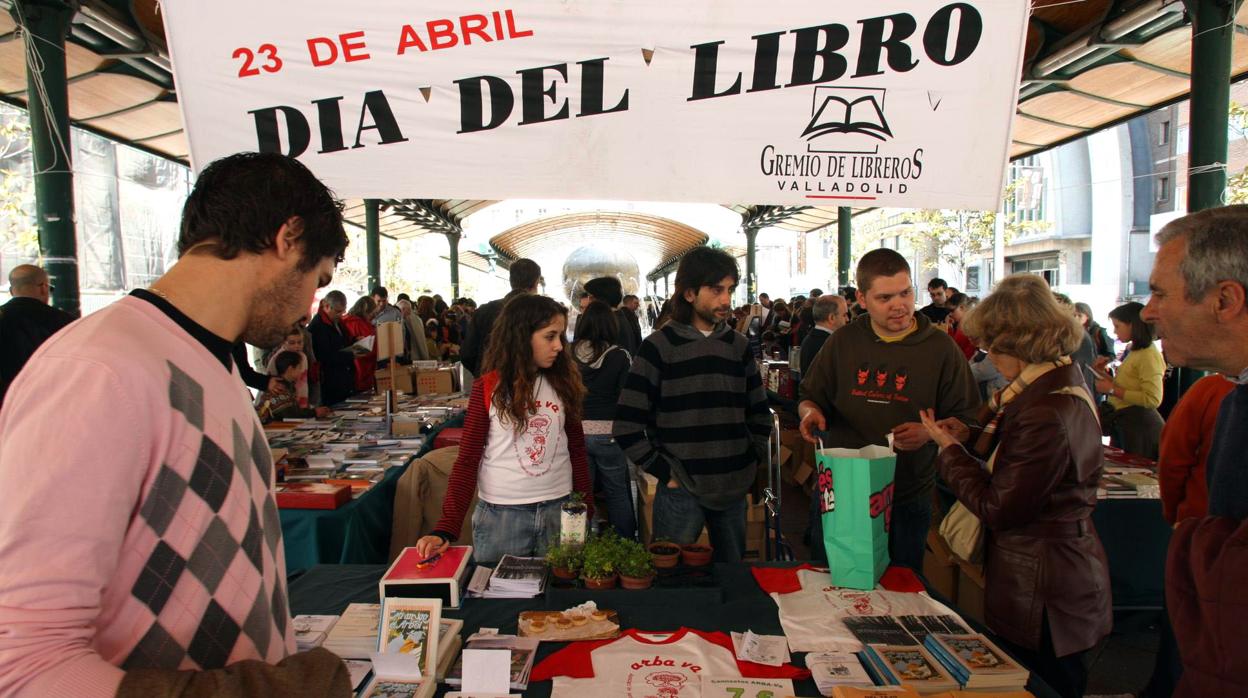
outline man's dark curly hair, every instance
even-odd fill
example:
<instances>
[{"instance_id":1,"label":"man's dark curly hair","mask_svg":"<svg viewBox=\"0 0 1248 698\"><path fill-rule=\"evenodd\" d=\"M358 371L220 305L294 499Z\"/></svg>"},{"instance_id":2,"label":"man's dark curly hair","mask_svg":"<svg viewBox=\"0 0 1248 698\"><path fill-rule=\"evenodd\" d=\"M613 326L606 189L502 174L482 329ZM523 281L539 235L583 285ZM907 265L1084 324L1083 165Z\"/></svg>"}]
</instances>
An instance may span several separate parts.
<instances>
[{"instance_id":1,"label":"man's dark curly hair","mask_svg":"<svg viewBox=\"0 0 1248 698\"><path fill-rule=\"evenodd\" d=\"M209 164L200 174L183 208L178 250L180 256L197 247L208 249L220 259L235 259L240 252L260 253L274 246L277 232L292 217L300 218L303 248L299 271L310 271L322 258L331 257L340 263L348 242L343 226L342 203L304 164L281 154L245 152L221 158Z\"/></svg>"}]
</instances>

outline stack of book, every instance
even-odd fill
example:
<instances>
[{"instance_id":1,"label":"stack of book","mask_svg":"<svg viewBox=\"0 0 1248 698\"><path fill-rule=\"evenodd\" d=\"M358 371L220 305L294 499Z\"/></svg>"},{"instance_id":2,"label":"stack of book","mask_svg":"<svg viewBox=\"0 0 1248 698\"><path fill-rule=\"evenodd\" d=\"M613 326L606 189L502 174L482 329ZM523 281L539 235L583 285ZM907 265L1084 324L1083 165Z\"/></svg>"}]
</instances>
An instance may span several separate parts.
<instances>
[{"instance_id":1,"label":"stack of book","mask_svg":"<svg viewBox=\"0 0 1248 698\"><path fill-rule=\"evenodd\" d=\"M824 652L813 652L806 655L805 662L820 693L825 696L831 695L836 686L848 686L868 688L875 685L858 658L852 654Z\"/></svg>"},{"instance_id":2,"label":"stack of book","mask_svg":"<svg viewBox=\"0 0 1248 698\"><path fill-rule=\"evenodd\" d=\"M958 617L950 615L932 616L852 616L844 618L843 623L863 645L875 644L906 645L921 645L930 633L963 634L969 632Z\"/></svg>"},{"instance_id":3,"label":"stack of book","mask_svg":"<svg viewBox=\"0 0 1248 698\"><path fill-rule=\"evenodd\" d=\"M330 615L300 615L294 617L292 622L295 632L295 637L298 651L303 652L321 646L325 641L330 630L338 620L338 616Z\"/></svg>"},{"instance_id":4,"label":"stack of book","mask_svg":"<svg viewBox=\"0 0 1248 698\"><path fill-rule=\"evenodd\" d=\"M511 689L524 692L527 688L539 641L535 638L518 637L513 635L504 635L482 636L478 635L470 638L464 645L464 649L508 649L511 654ZM463 665L461 656L445 676L444 681L449 687L458 688L463 685Z\"/></svg>"},{"instance_id":5,"label":"stack of book","mask_svg":"<svg viewBox=\"0 0 1248 698\"><path fill-rule=\"evenodd\" d=\"M351 603L329 632L323 644L324 648L345 659L368 659L372 653L377 652L382 607L378 604Z\"/></svg>"},{"instance_id":6,"label":"stack of book","mask_svg":"<svg viewBox=\"0 0 1248 698\"><path fill-rule=\"evenodd\" d=\"M1029 678L1029 672L1011 659L982 634L947 634L933 633L926 638L925 646L938 661L942 663L962 686L971 691L998 691L1023 690Z\"/></svg>"},{"instance_id":7,"label":"stack of book","mask_svg":"<svg viewBox=\"0 0 1248 698\"><path fill-rule=\"evenodd\" d=\"M1111 469L1107 469L1107 473L1103 479L1121 486L1121 489L1116 488L1118 492L1123 492L1130 496L1143 499L1160 499L1160 485L1158 480L1152 473L1138 469L1124 469L1130 472L1115 472ZM1112 489L1109 494L1116 493Z\"/></svg>"},{"instance_id":8,"label":"stack of book","mask_svg":"<svg viewBox=\"0 0 1248 698\"><path fill-rule=\"evenodd\" d=\"M961 685L945 667L920 645L899 645L869 644L858 656L877 685L888 686L906 685L923 695L958 690Z\"/></svg>"},{"instance_id":9,"label":"stack of book","mask_svg":"<svg viewBox=\"0 0 1248 698\"><path fill-rule=\"evenodd\" d=\"M540 595L544 590L547 577L547 567L543 558L530 558L505 555L501 560L490 576L485 593L485 598L531 598Z\"/></svg>"},{"instance_id":10,"label":"stack of book","mask_svg":"<svg viewBox=\"0 0 1248 698\"><path fill-rule=\"evenodd\" d=\"M458 658L463 642L460 636L464 625L463 621L458 619L441 618L439 628L438 659L436 677L438 681L444 681L446 676Z\"/></svg>"}]
</instances>

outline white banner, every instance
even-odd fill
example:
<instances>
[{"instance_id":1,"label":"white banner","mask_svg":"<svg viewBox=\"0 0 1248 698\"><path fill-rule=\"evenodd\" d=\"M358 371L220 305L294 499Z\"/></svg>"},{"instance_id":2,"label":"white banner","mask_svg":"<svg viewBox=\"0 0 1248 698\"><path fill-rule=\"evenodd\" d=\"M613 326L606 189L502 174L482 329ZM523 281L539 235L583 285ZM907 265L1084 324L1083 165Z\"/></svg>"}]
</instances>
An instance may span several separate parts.
<instances>
[{"instance_id":1,"label":"white banner","mask_svg":"<svg viewBox=\"0 0 1248 698\"><path fill-rule=\"evenodd\" d=\"M378 0L370 3L167 0L163 5L180 101L195 168L238 150L266 150L296 155L343 197L488 199L540 198L997 209L1002 187L1029 9L1022 0L875 0L771 0L568 0L491 5L457 0Z\"/></svg>"}]
</instances>

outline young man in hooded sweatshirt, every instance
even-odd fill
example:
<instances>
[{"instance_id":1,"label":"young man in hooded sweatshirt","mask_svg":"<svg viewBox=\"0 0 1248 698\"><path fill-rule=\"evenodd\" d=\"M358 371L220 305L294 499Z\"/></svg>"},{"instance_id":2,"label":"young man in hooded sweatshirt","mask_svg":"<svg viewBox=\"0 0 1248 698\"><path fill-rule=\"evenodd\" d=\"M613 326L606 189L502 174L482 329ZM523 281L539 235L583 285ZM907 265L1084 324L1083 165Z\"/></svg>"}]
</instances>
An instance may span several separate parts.
<instances>
[{"instance_id":1,"label":"young man in hooded sweatshirt","mask_svg":"<svg viewBox=\"0 0 1248 698\"><path fill-rule=\"evenodd\" d=\"M653 535L680 544L695 543L705 523L716 561L736 562L745 554L746 494L754 482L756 469L766 451L771 425L766 397L747 339L726 324L732 313L732 294L740 277L734 258L722 251L699 246L682 259L676 275L673 320L645 339L634 359L616 410L612 434L631 460L660 481L653 508Z\"/></svg>"},{"instance_id":2,"label":"young man in hooded sweatshirt","mask_svg":"<svg viewBox=\"0 0 1248 698\"><path fill-rule=\"evenodd\" d=\"M937 450L919 423L920 410L934 408L939 419L965 438L980 406L979 392L966 359L952 338L921 313L914 313L915 298L909 264L892 249L877 249L864 256L857 266L858 302L868 311L829 338L801 382L799 410L802 436L814 443L820 431L825 448L860 448L872 444L887 445L887 436L892 433L897 456L889 546L892 563L921 571L927 533L932 517L931 505ZM817 516L812 523L812 545L822 550L823 535Z\"/></svg>"}]
</instances>

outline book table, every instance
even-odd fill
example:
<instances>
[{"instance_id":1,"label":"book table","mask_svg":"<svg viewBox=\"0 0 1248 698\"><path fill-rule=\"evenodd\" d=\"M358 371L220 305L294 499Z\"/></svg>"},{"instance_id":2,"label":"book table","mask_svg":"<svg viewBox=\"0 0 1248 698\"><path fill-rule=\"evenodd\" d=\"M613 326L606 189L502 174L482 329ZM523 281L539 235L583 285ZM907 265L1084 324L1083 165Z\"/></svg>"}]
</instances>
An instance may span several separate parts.
<instances>
[{"instance_id":1,"label":"book table","mask_svg":"<svg viewBox=\"0 0 1248 698\"><path fill-rule=\"evenodd\" d=\"M669 591L657 589L614 594L610 607L618 613L622 627L651 631L671 631L681 626L708 631L739 632L750 630L761 634L782 635L776 604L758 587L746 564L716 564L715 575L720 581L722 595L708 595L707 603L700 603L686 595L679 604L671 603ZM288 587L291 614L340 614L351 602L378 603L378 581L387 568L383 565L322 565L291 576ZM546 597L530 599L466 599L461 609L445 611L445 616L464 620L463 637L482 627L497 628L500 633L516 633L519 613L530 610L564 610L552 606ZM1057 694L1034 674L1027 687L1037 698L1050 698ZM793 682L798 696L819 696L812 679ZM533 682L523 695L544 697L550 694L551 682ZM537 662L562 647L566 643L550 642L539 646ZM975 632L988 632L970 619L965 619ZM794 664L804 666L801 653L794 653ZM942 603L954 607L949 600L938 598ZM777 563L770 566L785 566L796 563ZM438 695L442 695L447 688L441 685Z\"/></svg>"}]
</instances>

